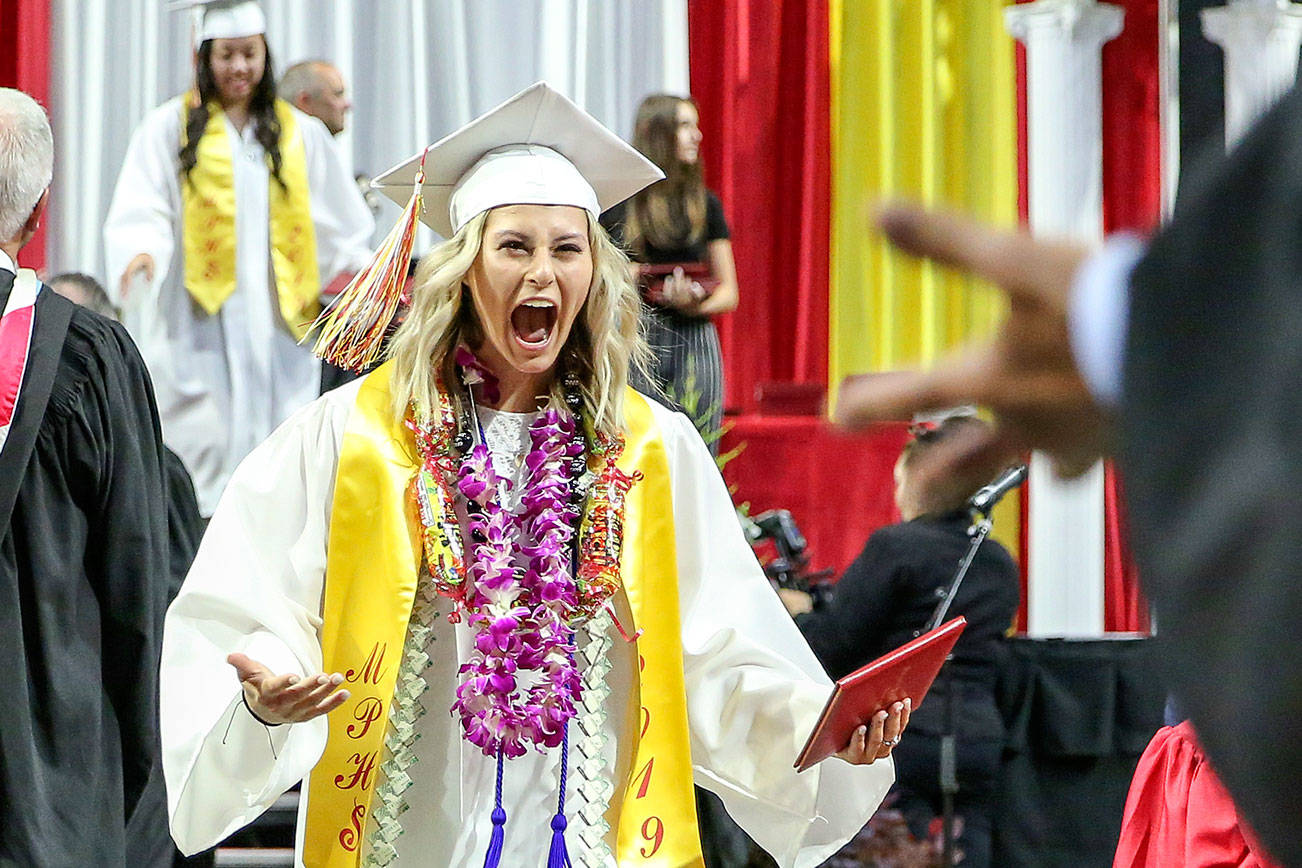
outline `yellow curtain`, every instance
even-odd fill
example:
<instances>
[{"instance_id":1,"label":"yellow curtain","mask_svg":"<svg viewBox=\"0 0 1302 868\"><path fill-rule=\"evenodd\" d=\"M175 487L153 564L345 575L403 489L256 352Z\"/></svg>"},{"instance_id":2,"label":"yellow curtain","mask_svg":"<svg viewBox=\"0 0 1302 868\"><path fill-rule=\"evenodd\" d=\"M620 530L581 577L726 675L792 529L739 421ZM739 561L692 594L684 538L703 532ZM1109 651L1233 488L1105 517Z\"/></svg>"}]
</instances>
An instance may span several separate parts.
<instances>
[{"instance_id":1,"label":"yellow curtain","mask_svg":"<svg viewBox=\"0 0 1302 868\"><path fill-rule=\"evenodd\" d=\"M950 206L997 223L1012 225L1017 220L1017 156L1014 42L1003 27L1004 0L830 0L833 198L829 314L829 383L833 387L849 374L928 364L958 342L990 331L1005 311L1000 295L990 287L893 253L869 227L873 205L884 198L901 197ZM996 516L997 535L1016 552L1017 504L1009 497Z\"/></svg>"}]
</instances>

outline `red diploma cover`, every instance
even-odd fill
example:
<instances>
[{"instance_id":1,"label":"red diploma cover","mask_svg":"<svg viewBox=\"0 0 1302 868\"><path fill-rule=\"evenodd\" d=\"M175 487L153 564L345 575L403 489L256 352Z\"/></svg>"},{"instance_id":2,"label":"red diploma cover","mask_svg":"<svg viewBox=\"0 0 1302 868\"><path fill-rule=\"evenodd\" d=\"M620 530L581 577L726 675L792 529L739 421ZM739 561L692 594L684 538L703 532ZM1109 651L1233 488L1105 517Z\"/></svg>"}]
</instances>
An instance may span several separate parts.
<instances>
[{"instance_id":1,"label":"red diploma cover","mask_svg":"<svg viewBox=\"0 0 1302 868\"><path fill-rule=\"evenodd\" d=\"M707 298L717 287L720 281L713 276L709 263L700 262L678 262L680 263L639 264L639 275L644 297L651 304L662 304L662 290L665 278L670 275L677 269L682 269L684 275L687 279L697 281L705 291Z\"/></svg>"},{"instance_id":2,"label":"red diploma cover","mask_svg":"<svg viewBox=\"0 0 1302 868\"><path fill-rule=\"evenodd\" d=\"M956 641L967 625L964 617L959 616L892 651L837 681L822 713L795 763L797 771L803 771L844 748L857 728L869 723L874 713L888 708L895 702L910 698L913 711L919 708L928 690Z\"/></svg>"}]
</instances>

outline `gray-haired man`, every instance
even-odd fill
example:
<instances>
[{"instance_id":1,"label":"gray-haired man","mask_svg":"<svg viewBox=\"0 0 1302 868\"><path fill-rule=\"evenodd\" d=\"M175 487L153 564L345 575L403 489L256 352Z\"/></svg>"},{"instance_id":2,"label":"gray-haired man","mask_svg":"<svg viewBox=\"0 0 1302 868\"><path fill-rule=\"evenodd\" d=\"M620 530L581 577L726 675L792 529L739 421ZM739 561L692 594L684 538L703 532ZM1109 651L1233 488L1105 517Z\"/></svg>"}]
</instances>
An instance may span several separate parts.
<instances>
[{"instance_id":1,"label":"gray-haired man","mask_svg":"<svg viewBox=\"0 0 1302 868\"><path fill-rule=\"evenodd\" d=\"M0 866L124 865L166 848L166 829L156 823L127 830L157 760L157 662L167 578L167 537L159 425L146 368L122 327L82 309L44 287L31 271L16 267L18 252L34 235L47 200L53 161L53 139L44 110L25 93L0 87L0 411L0 806Z\"/></svg>"}]
</instances>

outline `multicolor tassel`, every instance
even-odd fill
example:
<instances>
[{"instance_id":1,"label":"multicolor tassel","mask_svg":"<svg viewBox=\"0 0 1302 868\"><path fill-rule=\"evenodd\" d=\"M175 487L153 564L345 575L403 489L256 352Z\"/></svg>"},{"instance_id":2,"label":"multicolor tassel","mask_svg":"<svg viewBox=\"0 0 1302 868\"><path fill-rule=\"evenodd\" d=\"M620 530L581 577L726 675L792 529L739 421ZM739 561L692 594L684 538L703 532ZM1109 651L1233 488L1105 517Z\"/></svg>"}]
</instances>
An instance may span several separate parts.
<instances>
[{"instance_id":1,"label":"multicolor tassel","mask_svg":"<svg viewBox=\"0 0 1302 868\"><path fill-rule=\"evenodd\" d=\"M361 374L379 359L386 333L402 300L410 264L411 253L422 204L422 187L425 176L423 155L411 196L399 220L388 234L368 265L354 277L331 305L319 315L310 328L318 332L313 351L319 358Z\"/></svg>"}]
</instances>

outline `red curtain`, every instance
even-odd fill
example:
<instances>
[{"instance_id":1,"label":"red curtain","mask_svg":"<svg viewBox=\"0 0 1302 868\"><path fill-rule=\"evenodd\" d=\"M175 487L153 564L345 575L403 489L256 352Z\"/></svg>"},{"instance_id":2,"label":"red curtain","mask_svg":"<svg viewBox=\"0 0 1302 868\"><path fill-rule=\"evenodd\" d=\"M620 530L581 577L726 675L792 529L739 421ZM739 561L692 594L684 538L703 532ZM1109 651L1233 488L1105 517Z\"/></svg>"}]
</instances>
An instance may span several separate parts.
<instances>
[{"instance_id":1,"label":"red curtain","mask_svg":"<svg viewBox=\"0 0 1302 868\"><path fill-rule=\"evenodd\" d=\"M1125 27L1121 34L1104 46L1102 55L1103 209L1104 232L1128 230L1148 231L1161 220L1162 168L1159 46L1161 37L1159 0L1112 0L1125 8ZM1148 632L1150 623L1147 606L1140 589L1137 570L1126 542L1125 515L1122 487L1114 468L1108 467L1105 485L1105 547L1104 630L1110 632Z\"/></svg>"},{"instance_id":2,"label":"red curtain","mask_svg":"<svg viewBox=\"0 0 1302 868\"><path fill-rule=\"evenodd\" d=\"M23 90L49 109L51 34L50 26L51 3L47 0L0 0L0 34L5 35L0 50L0 86ZM45 267L45 231L43 223L35 238L25 247L21 256L22 265L40 270Z\"/></svg>"},{"instance_id":3,"label":"red curtain","mask_svg":"<svg viewBox=\"0 0 1302 868\"><path fill-rule=\"evenodd\" d=\"M1111 632L1148 632L1150 627L1148 608L1140 588L1137 571L1126 535L1126 511L1121 478L1110 466L1105 478L1105 577L1104 614L1105 630Z\"/></svg>"},{"instance_id":4,"label":"red curtain","mask_svg":"<svg viewBox=\"0 0 1302 868\"><path fill-rule=\"evenodd\" d=\"M907 426L898 423L875 426L865 431L852 434L836 430L814 417L749 415L737 418L721 442L725 450L744 447L723 469L724 479L748 505L751 517L771 509L788 509L807 542L812 570L832 569L838 579L862 549L871 532L900 520L894 500L892 478L894 464L908 438Z\"/></svg>"},{"instance_id":5,"label":"red curtain","mask_svg":"<svg viewBox=\"0 0 1302 868\"><path fill-rule=\"evenodd\" d=\"M1110 0L1125 9L1125 27L1120 35L1104 45L1102 52L1103 214L1104 230L1109 233L1124 229L1148 231L1161 219L1161 125L1159 44L1162 37L1159 15L1159 0Z\"/></svg>"},{"instance_id":6,"label":"red curtain","mask_svg":"<svg viewBox=\"0 0 1302 868\"><path fill-rule=\"evenodd\" d=\"M1015 41L1015 63L1017 94L1018 186L1018 206L1020 223L1024 226L1029 223L1029 171L1027 71L1025 45L1020 41ZM1020 524L1018 562L1020 566L1020 581L1021 587L1020 602L1015 625L1018 633L1026 633L1028 628L1029 574L1029 516L1031 487L1028 483L1023 487L1020 503Z\"/></svg>"},{"instance_id":7,"label":"red curtain","mask_svg":"<svg viewBox=\"0 0 1302 868\"><path fill-rule=\"evenodd\" d=\"M745 412L756 411L755 386L767 382L811 382L826 385L828 336L828 255L830 232L830 82L828 64L828 10L826 0L688 0L691 88L700 110L706 183L720 195L730 224L740 292L740 307L718 321L724 357L725 408Z\"/></svg>"}]
</instances>

